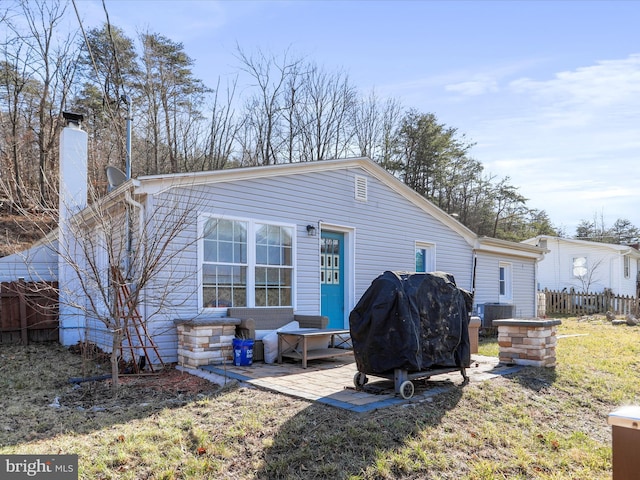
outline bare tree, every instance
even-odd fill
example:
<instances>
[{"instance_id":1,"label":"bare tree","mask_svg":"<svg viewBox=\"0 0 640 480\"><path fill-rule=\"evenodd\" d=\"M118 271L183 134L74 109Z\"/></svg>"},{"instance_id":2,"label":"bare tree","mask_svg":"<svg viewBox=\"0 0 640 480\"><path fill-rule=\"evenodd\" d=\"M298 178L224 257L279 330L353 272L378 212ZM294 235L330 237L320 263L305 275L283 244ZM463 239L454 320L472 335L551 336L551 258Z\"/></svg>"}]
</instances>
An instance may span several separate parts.
<instances>
[{"instance_id":1,"label":"bare tree","mask_svg":"<svg viewBox=\"0 0 640 480\"><path fill-rule=\"evenodd\" d=\"M149 362L159 362L149 347L154 335L153 331L148 338L137 339L136 326L149 326L155 317L166 317L180 305L170 293L180 289L183 282L192 276L192 272L176 267L185 250L193 247L197 241L195 212L198 200L169 195L149 210L144 209L128 186L126 191L120 191L118 195L95 200L91 206L71 218L65 233L58 229L48 234L49 242L47 248L72 271L72 281L60 284L55 294L60 298L61 306L76 312L84 321L84 337L111 352L111 374L113 386L117 388L121 359L139 364L142 357ZM32 217L26 209L22 214L22 222ZM61 235L73 236L73 242L62 241ZM25 252L24 262L32 261ZM182 296L182 302L187 301L190 297Z\"/></svg>"},{"instance_id":2,"label":"bare tree","mask_svg":"<svg viewBox=\"0 0 640 480\"><path fill-rule=\"evenodd\" d=\"M258 51L255 56L247 55L238 45L236 56L240 62L240 69L248 74L254 82L251 86L257 88L257 93L248 99L245 106L245 112L244 134L241 138L242 144L242 153L249 157L242 160L251 165L268 165L279 163L283 141L283 113L286 107L284 96L290 94L292 82L291 77L297 75L302 60L289 58L289 52L285 52L281 60ZM289 86L289 92L285 91Z\"/></svg>"},{"instance_id":3,"label":"bare tree","mask_svg":"<svg viewBox=\"0 0 640 480\"><path fill-rule=\"evenodd\" d=\"M128 360L136 362L135 354L146 357L148 352L145 343L152 335L136 339L139 331L135 325L146 327L155 316L166 316L190 297L184 294L178 301L171 293L181 288L183 282L193 277L193 271L187 268L179 258L198 241L197 227L198 193L172 194L170 189L162 195L155 196L153 202L145 204L146 193L137 193L134 181L125 183L105 197L89 184L81 185L83 154L72 155L71 161L62 159L60 182L47 188L56 189L59 198L60 223L55 231L42 231L48 249L58 260L58 295L60 302L62 328L66 329L68 319L72 319L71 328L77 328L80 339L84 336L111 351L112 382L115 387L118 383L119 357L129 355ZM82 151L82 141L86 142L86 135L78 128L66 127L62 133L75 135L70 142L63 142L63 151ZM25 208L21 212L21 222L35 220L30 210ZM37 202L38 197L31 199L29 203ZM27 265L31 259L25 257ZM151 362L158 359L146 358Z\"/></svg>"},{"instance_id":4,"label":"bare tree","mask_svg":"<svg viewBox=\"0 0 640 480\"><path fill-rule=\"evenodd\" d=\"M369 95L361 99L354 110L353 120L354 138L359 150L358 155L369 157L390 171L399 163L397 157L397 142L396 133L401 119L402 109L399 101L392 98L381 100L376 94L374 90Z\"/></svg>"},{"instance_id":5,"label":"bare tree","mask_svg":"<svg viewBox=\"0 0 640 480\"><path fill-rule=\"evenodd\" d=\"M26 23L26 32L15 24L9 23L9 27L24 44L29 60L30 76L40 83L39 102L37 106L38 120L34 128L38 146L39 182L40 204L49 207L54 197L46 188L50 183L48 176L51 164L56 157L57 138L62 125L57 115L53 113L62 111L66 103L76 70L78 55L74 47L74 35L70 34L60 42L57 29L65 14L66 4L60 1L38 0L30 1L20 0L21 12Z\"/></svg>"},{"instance_id":6,"label":"bare tree","mask_svg":"<svg viewBox=\"0 0 640 480\"><path fill-rule=\"evenodd\" d=\"M573 272L573 276L577 278L582 292L589 293L593 284L599 281L599 269L605 260L601 258L589 264L586 257L574 257L572 266Z\"/></svg>"},{"instance_id":7,"label":"bare tree","mask_svg":"<svg viewBox=\"0 0 640 480\"><path fill-rule=\"evenodd\" d=\"M0 165L2 165L0 180L3 184L10 206L15 205L19 206L23 204L24 191L31 176L28 168L28 164L24 159L29 153L28 128L30 117L29 113L30 101L35 98L32 82L25 71L26 65L21 51L22 45L15 46L15 50L7 44L3 46L3 59L0 65L0 103L4 108L0 109L0 126L2 133L0 147Z\"/></svg>"},{"instance_id":8,"label":"bare tree","mask_svg":"<svg viewBox=\"0 0 640 480\"><path fill-rule=\"evenodd\" d=\"M143 47L144 81L140 81L150 107L150 118L153 122L153 137L156 142L160 139L166 144L168 157L168 170L177 173L180 169L180 153L179 130L187 131L186 125L192 127L196 121L202 118L199 106L202 102L202 96L207 91L202 82L194 77L191 70L194 61L185 52L182 44L156 33L144 33L141 37ZM156 168L158 161L158 152L156 152Z\"/></svg>"},{"instance_id":9,"label":"bare tree","mask_svg":"<svg viewBox=\"0 0 640 480\"><path fill-rule=\"evenodd\" d=\"M231 157L236 140L239 132L242 127L242 121L236 121L233 106L237 84L237 76L233 81L227 85L226 92L226 97L224 100L220 98L220 79L218 79L217 85L214 91L214 96L211 114L211 122L209 132L209 136L206 142L205 153L200 170L217 170L225 168Z\"/></svg>"},{"instance_id":10,"label":"bare tree","mask_svg":"<svg viewBox=\"0 0 640 480\"><path fill-rule=\"evenodd\" d=\"M299 129L301 138L300 159L304 161L312 161L343 157L351 149L354 132L352 124L353 115L356 105L356 89L350 85L347 75L339 72L334 74L329 73L314 65L310 65L304 73L301 107L298 114Z\"/></svg>"}]
</instances>

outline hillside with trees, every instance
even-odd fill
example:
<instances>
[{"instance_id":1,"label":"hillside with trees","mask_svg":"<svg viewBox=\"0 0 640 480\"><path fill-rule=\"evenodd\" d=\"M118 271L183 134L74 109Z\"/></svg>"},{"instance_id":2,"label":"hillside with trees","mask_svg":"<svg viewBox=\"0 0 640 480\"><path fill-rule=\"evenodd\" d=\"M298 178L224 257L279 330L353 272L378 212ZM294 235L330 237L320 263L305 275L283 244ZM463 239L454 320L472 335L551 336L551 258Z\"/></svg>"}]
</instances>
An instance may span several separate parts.
<instances>
[{"instance_id":1,"label":"hillside with trees","mask_svg":"<svg viewBox=\"0 0 640 480\"><path fill-rule=\"evenodd\" d=\"M360 92L346 72L325 67L288 51L278 54L235 47L236 75L220 77L211 85L193 75L194 61L181 44L157 32L144 31L132 39L114 24L92 29L79 28L69 33L62 26L74 23L74 6L61 0L34 0L3 3L0 18L7 36L0 40L0 206L5 213L29 211L55 219L57 206L58 138L63 125L62 110L84 114L83 129L89 133L89 181L98 191L106 192L105 166L125 167L125 128L128 111L132 106L132 176L223 169L233 167L260 166L366 155L426 198L479 234L517 241L540 234L557 234L546 212L530 208L511 179L488 172L471 154L474 143L458 130L439 121L436 114L403 106L397 98L381 98L374 92Z\"/></svg>"}]
</instances>

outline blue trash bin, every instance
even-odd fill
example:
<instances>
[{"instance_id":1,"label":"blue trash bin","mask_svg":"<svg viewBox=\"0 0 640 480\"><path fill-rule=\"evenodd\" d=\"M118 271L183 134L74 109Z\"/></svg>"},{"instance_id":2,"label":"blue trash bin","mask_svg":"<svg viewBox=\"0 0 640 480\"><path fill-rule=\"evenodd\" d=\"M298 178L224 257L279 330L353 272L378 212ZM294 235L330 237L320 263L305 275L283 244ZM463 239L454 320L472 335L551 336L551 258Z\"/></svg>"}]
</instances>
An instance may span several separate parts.
<instances>
[{"instance_id":1,"label":"blue trash bin","mask_svg":"<svg viewBox=\"0 0 640 480\"><path fill-rule=\"evenodd\" d=\"M233 364L236 366L247 366L252 365L254 340L252 339L240 339L234 338L232 342L233 350Z\"/></svg>"}]
</instances>

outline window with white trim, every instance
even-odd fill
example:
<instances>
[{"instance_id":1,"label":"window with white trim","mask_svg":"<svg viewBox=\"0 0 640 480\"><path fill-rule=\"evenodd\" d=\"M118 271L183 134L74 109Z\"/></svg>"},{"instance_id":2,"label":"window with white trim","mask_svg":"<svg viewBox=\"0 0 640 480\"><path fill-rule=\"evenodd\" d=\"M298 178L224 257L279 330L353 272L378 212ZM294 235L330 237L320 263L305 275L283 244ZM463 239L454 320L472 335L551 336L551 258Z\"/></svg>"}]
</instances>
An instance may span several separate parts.
<instances>
[{"instance_id":1,"label":"window with white trim","mask_svg":"<svg viewBox=\"0 0 640 480\"><path fill-rule=\"evenodd\" d=\"M587 258L583 256L578 257L573 257L572 262L572 273L574 277L581 278L585 276L588 272L587 267Z\"/></svg>"},{"instance_id":2,"label":"window with white trim","mask_svg":"<svg viewBox=\"0 0 640 480\"><path fill-rule=\"evenodd\" d=\"M512 264L504 262L500 262L499 267L499 301L502 303L508 303L512 301Z\"/></svg>"},{"instance_id":3,"label":"window with white trim","mask_svg":"<svg viewBox=\"0 0 640 480\"><path fill-rule=\"evenodd\" d=\"M256 224L255 243L256 254L255 277L255 306L292 306L293 240L293 228L266 224Z\"/></svg>"},{"instance_id":4,"label":"window with white trim","mask_svg":"<svg viewBox=\"0 0 640 480\"><path fill-rule=\"evenodd\" d=\"M209 217L204 220L202 240L202 300L204 308L219 308L252 306L293 306L293 249L294 227L246 220Z\"/></svg>"},{"instance_id":5,"label":"window with white trim","mask_svg":"<svg viewBox=\"0 0 640 480\"><path fill-rule=\"evenodd\" d=\"M630 259L631 260L629 255L625 255L623 256L624 268L624 275L625 279L630 277L631 263Z\"/></svg>"},{"instance_id":6,"label":"window with white trim","mask_svg":"<svg viewBox=\"0 0 640 480\"><path fill-rule=\"evenodd\" d=\"M202 277L203 301L205 307L238 307L247 306L247 273L248 265L247 238L248 222L216 218L209 218L205 223L203 235L203 248Z\"/></svg>"},{"instance_id":7,"label":"window with white trim","mask_svg":"<svg viewBox=\"0 0 640 480\"><path fill-rule=\"evenodd\" d=\"M415 247L415 272L422 273L435 271L435 245L433 244L421 242L416 242Z\"/></svg>"}]
</instances>

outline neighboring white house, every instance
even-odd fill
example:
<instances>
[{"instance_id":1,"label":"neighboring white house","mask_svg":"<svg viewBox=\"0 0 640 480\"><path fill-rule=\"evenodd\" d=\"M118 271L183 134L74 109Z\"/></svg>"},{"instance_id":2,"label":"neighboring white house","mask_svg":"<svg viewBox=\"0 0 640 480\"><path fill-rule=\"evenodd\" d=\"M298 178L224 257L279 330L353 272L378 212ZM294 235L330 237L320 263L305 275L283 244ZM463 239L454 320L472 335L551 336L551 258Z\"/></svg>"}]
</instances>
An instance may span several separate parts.
<instances>
[{"instance_id":1,"label":"neighboring white house","mask_svg":"<svg viewBox=\"0 0 640 480\"><path fill-rule=\"evenodd\" d=\"M114 205L128 205L136 211L132 226L134 238L139 238L142 224L148 228L171 229L169 212L187 221L170 246L171 262L155 275L144 298L154 298L153 288L157 288L172 307L169 311L155 315L148 326L165 361L176 361L177 338L173 320L226 315L229 306L267 307L272 306L291 306L297 313L328 315L331 327L348 328L349 313L373 280L384 271L443 271L453 275L459 287L475 291L475 304L506 302L515 305L515 317L531 317L536 315L536 264L545 254L539 247L478 236L368 158L353 158L180 174L146 176L126 181L102 200L118 215ZM99 323L86 320L84 336L109 351L109 335ZM0 276L5 282L17 268L23 257L15 255L0 260ZM55 275L56 263L40 267ZM159 210L163 211L162 222L153 220ZM144 300L140 314L146 319ZM61 315L61 329L67 321Z\"/></svg>"},{"instance_id":2,"label":"neighboring white house","mask_svg":"<svg viewBox=\"0 0 640 480\"><path fill-rule=\"evenodd\" d=\"M574 289L578 291L587 291L591 293L601 292L606 289L610 289L615 295L636 296L638 283L638 273L640 269L640 251L633 247L625 245L610 244L541 235L524 241L522 243L538 246L547 250L547 254L538 264L538 290L548 289L555 291Z\"/></svg>"},{"instance_id":3,"label":"neighboring white house","mask_svg":"<svg viewBox=\"0 0 640 480\"><path fill-rule=\"evenodd\" d=\"M49 281L56 281L58 277L57 253L57 231L53 233L35 243L32 247L17 254L0 257L0 282L5 282L14 281L21 278L28 282Z\"/></svg>"}]
</instances>

